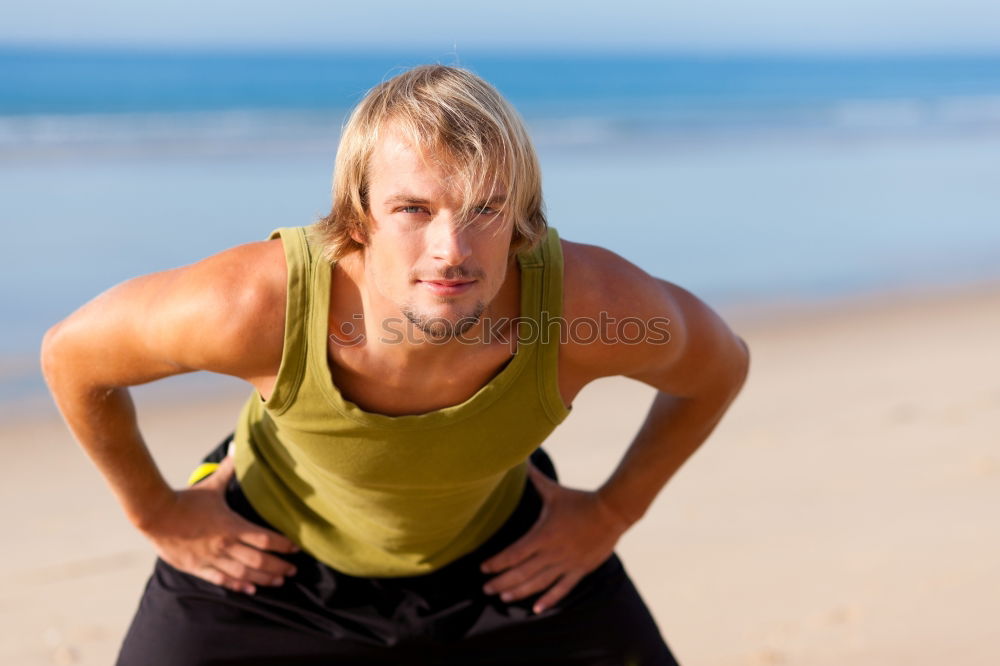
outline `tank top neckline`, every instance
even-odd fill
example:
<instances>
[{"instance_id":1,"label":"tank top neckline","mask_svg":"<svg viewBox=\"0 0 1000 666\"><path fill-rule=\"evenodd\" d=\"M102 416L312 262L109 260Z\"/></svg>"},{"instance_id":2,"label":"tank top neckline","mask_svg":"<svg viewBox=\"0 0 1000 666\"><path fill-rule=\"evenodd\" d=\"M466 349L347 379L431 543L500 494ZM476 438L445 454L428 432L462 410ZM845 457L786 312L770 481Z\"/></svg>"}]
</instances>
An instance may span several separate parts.
<instances>
[{"instance_id":1,"label":"tank top neckline","mask_svg":"<svg viewBox=\"0 0 1000 666\"><path fill-rule=\"evenodd\" d=\"M307 327L307 363L320 390L329 403L342 415L364 426L386 429L420 429L446 426L480 412L501 396L522 372L535 355L537 343L525 344L519 340L514 354L494 376L471 396L460 403L421 413L394 416L365 410L343 396L333 379L328 360L329 315L331 278L334 265L315 255L310 247L312 273ZM518 253L517 262L520 272L520 316L537 320L541 307L541 265L529 259L526 253Z\"/></svg>"}]
</instances>

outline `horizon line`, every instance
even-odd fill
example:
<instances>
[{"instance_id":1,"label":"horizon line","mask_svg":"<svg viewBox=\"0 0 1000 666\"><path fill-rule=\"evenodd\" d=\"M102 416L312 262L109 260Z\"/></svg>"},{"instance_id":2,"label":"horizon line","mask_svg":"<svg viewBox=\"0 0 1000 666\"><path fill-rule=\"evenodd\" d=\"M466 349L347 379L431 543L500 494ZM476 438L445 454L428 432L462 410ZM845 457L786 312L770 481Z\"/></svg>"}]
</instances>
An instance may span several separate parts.
<instances>
[{"instance_id":1,"label":"horizon line","mask_svg":"<svg viewBox=\"0 0 1000 666\"><path fill-rule=\"evenodd\" d=\"M878 58L921 59L926 58L983 59L1000 58L1000 46L991 50L982 48L896 47L779 48L742 46L738 47L661 47L644 46L628 47L609 45L575 46L515 45L506 46L470 47L457 51L452 47L441 51L437 57L453 56L460 60L464 56L522 60L541 57L599 57L656 58L671 57L713 60L731 58L859 59ZM238 44L215 45L191 43L112 43L0 40L0 54L14 52L31 52L118 55L290 56L309 57L351 56L360 58L381 57L432 57L427 52L438 50L429 45L400 49L382 48L364 45L340 45Z\"/></svg>"}]
</instances>

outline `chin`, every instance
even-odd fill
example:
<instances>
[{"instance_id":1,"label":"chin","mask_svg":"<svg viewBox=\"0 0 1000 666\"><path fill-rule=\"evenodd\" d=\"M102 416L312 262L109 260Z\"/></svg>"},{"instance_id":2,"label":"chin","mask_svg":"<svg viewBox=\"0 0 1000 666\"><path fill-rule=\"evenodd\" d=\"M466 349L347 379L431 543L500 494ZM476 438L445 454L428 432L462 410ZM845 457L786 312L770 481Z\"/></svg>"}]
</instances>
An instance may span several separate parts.
<instances>
[{"instance_id":1,"label":"chin","mask_svg":"<svg viewBox=\"0 0 1000 666\"><path fill-rule=\"evenodd\" d=\"M479 303L473 302L466 306L460 307L438 308L433 307L418 311L420 315L428 319L437 319L447 321L454 324L464 319L470 318L478 321L482 316L484 309Z\"/></svg>"},{"instance_id":2,"label":"chin","mask_svg":"<svg viewBox=\"0 0 1000 666\"><path fill-rule=\"evenodd\" d=\"M466 304L459 305L455 304L449 307L442 307L438 304L423 307L414 303L403 305L400 309L405 318L419 329L429 332L433 329L443 327L443 331L454 332L457 328L466 329L480 320L485 310L485 304L481 301L472 300Z\"/></svg>"}]
</instances>

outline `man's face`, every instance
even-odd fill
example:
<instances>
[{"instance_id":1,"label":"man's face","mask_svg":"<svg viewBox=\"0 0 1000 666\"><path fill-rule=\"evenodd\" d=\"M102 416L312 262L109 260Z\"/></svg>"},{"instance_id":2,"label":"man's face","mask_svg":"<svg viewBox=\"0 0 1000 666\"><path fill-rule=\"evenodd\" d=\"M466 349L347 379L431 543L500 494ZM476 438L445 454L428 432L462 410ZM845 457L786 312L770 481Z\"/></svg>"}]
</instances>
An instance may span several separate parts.
<instances>
[{"instance_id":1,"label":"man's face","mask_svg":"<svg viewBox=\"0 0 1000 666\"><path fill-rule=\"evenodd\" d=\"M377 296L396 306L407 319L431 337L442 338L465 331L476 323L497 294L506 277L513 226L512 218L505 210L504 191L484 192L476 199L470 224L461 224L461 193L449 185L446 171L395 131L382 133L369 165L369 202L370 216L368 240L364 250L366 275Z\"/></svg>"}]
</instances>

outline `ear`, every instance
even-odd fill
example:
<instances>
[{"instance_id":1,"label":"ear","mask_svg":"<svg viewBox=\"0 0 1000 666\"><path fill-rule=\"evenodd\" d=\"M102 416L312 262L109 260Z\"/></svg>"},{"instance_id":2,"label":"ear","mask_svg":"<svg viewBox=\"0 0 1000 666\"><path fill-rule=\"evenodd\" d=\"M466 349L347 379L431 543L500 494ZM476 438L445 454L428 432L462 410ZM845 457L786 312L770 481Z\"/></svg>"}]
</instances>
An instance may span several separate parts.
<instances>
[{"instance_id":1,"label":"ear","mask_svg":"<svg viewBox=\"0 0 1000 666\"><path fill-rule=\"evenodd\" d=\"M357 224L352 225L350 232L350 238L358 244L362 246L366 246L368 240L366 230L361 225Z\"/></svg>"}]
</instances>

